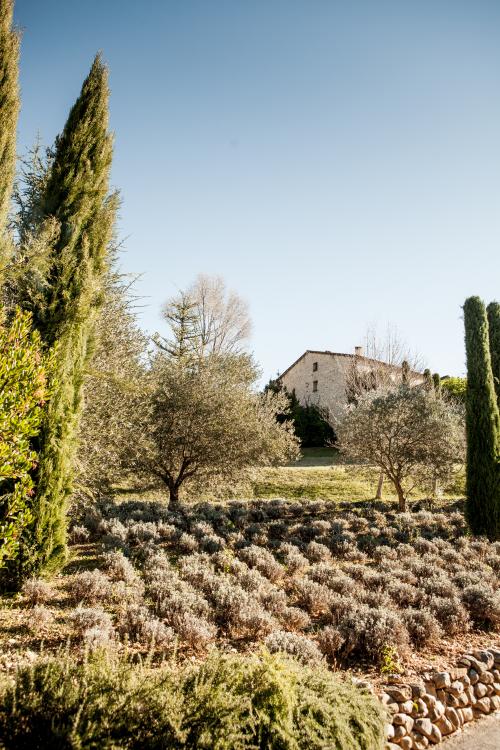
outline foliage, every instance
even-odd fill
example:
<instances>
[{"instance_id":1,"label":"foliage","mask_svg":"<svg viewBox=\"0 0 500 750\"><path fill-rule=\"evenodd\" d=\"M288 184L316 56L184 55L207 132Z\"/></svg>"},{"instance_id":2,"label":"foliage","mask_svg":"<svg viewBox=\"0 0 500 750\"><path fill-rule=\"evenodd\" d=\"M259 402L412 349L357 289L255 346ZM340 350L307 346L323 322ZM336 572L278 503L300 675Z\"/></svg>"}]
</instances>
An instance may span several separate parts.
<instances>
[{"instance_id":1,"label":"foliage","mask_svg":"<svg viewBox=\"0 0 500 750\"><path fill-rule=\"evenodd\" d=\"M251 333L251 322L246 302L235 292L227 289L224 279L220 276L212 277L200 274L188 290L179 292L177 296L168 301L163 308L163 316L173 331L175 339L181 348L174 350L172 344L157 335L156 342L172 354L184 356L189 350L196 352L197 356L232 354L241 354L244 350L244 345Z\"/></svg>"},{"instance_id":2,"label":"foliage","mask_svg":"<svg viewBox=\"0 0 500 750\"><path fill-rule=\"evenodd\" d=\"M6 266L9 261L10 242L6 232L7 217L9 211L16 161L16 137L17 121L20 104L18 76L19 34L12 28L13 16L13 0L1 0L0 5L0 283Z\"/></svg>"},{"instance_id":3,"label":"foliage","mask_svg":"<svg viewBox=\"0 0 500 750\"><path fill-rule=\"evenodd\" d=\"M303 635L282 631L273 631L264 641L266 648L272 653L283 653L293 656L301 662L305 664L315 664L321 661L321 653L316 644L309 638Z\"/></svg>"},{"instance_id":4,"label":"foliage","mask_svg":"<svg viewBox=\"0 0 500 750\"><path fill-rule=\"evenodd\" d=\"M66 586L72 600L76 603L82 603L92 605L111 597L112 593L112 587L110 579L98 569L90 571L85 571L72 578Z\"/></svg>"},{"instance_id":5,"label":"foliage","mask_svg":"<svg viewBox=\"0 0 500 750\"><path fill-rule=\"evenodd\" d=\"M279 380L271 379L264 388L265 393L269 392L286 396L288 403L283 411L276 416L280 423L287 421L292 421L295 434L303 448L322 447L333 444L335 440L335 433L332 427L325 418L319 407L314 404L302 405L296 397L295 390L290 395Z\"/></svg>"},{"instance_id":6,"label":"foliage","mask_svg":"<svg viewBox=\"0 0 500 750\"><path fill-rule=\"evenodd\" d=\"M52 598L54 591L48 583L42 579L29 579L23 584L22 591L23 598L28 606L35 606L46 603Z\"/></svg>"},{"instance_id":7,"label":"foliage","mask_svg":"<svg viewBox=\"0 0 500 750\"><path fill-rule=\"evenodd\" d=\"M465 301L464 308L465 338L467 365L467 396L466 400L467 452L467 497L466 514L471 529L474 533L487 535L490 539L500 539L500 468L499 464L500 444L500 418L495 389L491 362L488 321L484 303L477 297L470 297Z\"/></svg>"},{"instance_id":8,"label":"foliage","mask_svg":"<svg viewBox=\"0 0 500 750\"><path fill-rule=\"evenodd\" d=\"M19 546L20 536L32 519L32 497L34 489L32 473L38 459L31 443L32 438L38 434L44 413L44 405L48 397L47 372L50 368L50 361L42 354L39 334L31 330L31 315L17 311L9 325L0 320L0 569L16 556Z\"/></svg>"},{"instance_id":9,"label":"foliage","mask_svg":"<svg viewBox=\"0 0 500 750\"><path fill-rule=\"evenodd\" d=\"M446 377L441 382L442 391L448 395L451 398L464 405L466 400L467 382L467 378L455 377Z\"/></svg>"},{"instance_id":10,"label":"foliage","mask_svg":"<svg viewBox=\"0 0 500 750\"><path fill-rule=\"evenodd\" d=\"M113 270L108 273L105 286L103 304L97 320L95 339L95 352L84 382L84 402L79 434L74 502L76 497L84 503L89 498L93 500L109 492L112 485L121 481L130 461L130 443L136 421L145 369L144 356L147 346L146 337L137 324L133 309L134 301L130 282Z\"/></svg>"},{"instance_id":11,"label":"foliage","mask_svg":"<svg viewBox=\"0 0 500 750\"><path fill-rule=\"evenodd\" d=\"M66 557L66 504L71 487L77 431L80 416L84 373L92 354L92 337L96 311L101 303L103 278L106 267L106 252L111 239L116 203L115 196L108 196L108 183L112 154L112 139L108 131L108 89L106 69L98 55L70 113L62 134L57 138L47 178L41 182L42 191L38 198L38 211L42 221L51 218L58 223L59 231L54 240L48 263L45 285L34 301L30 301L35 326L40 332L45 346L52 347L57 342L56 362L57 381L38 440L40 459L36 478L37 490L33 508L33 523L24 536L16 566L12 573L13 578L18 579L44 568L57 568Z\"/></svg>"},{"instance_id":12,"label":"foliage","mask_svg":"<svg viewBox=\"0 0 500 750\"><path fill-rule=\"evenodd\" d=\"M498 403L500 409L500 303L493 301L487 307L487 312L489 336L489 342L491 362L492 371L494 384Z\"/></svg>"},{"instance_id":13,"label":"foliage","mask_svg":"<svg viewBox=\"0 0 500 750\"><path fill-rule=\"evenodd\" d=\"M120 552L107 552L102 559L107 578L89 572L72 576L68 588L75 603L92 592L91 604L115 609L119 633L144 651L151 646L160 653L204 653L214 642L245 650L264 641L270 650L286 651L302 659L319 657L318 649L339 664L356 664L362 659L375 664L383 663L384 647L394 647L402 661L406 658L410 642L416 649L438 643L443 633L462 634L472 628L498 631L500 547L465 535L466 527L463 515L452 507L409 513L397 513L391 504L343 504L343 510L330 502L269 500L185 505L179 513L160 502L130 501L100 504L101 521L95 508L88 525L91 542L112 545L111 527L116 550L127 544L127 558ZM182 537L188 537L209 552L193 551L192 545L184 545Z\"/></svg>"},{"instance_id":14,"label":"foliage","mask_svg":"<svg viewBox=\"0 0 500 750\"><path fill-rule=\"evenodd\" d=\"M457 462L461 461L464 448L463 426L460 412L456 406L440 399L434 392L402 385L394 390L376 391L361 396L356 407L348 409L339 430L340 445L349 458L377 465L393 484L397 492L400 510L405 511L407 497L417 484L430 486L436 477L444 481L448 480Z\"/></svg>"},{"instance_id":15,"label":"foliage","mask_svg":"<svg viewBox=\"0 0 500 750\"><path fill-rule=\"evenodd\" d=\"M386 643L381 650L381 664L380 671L382 675L396 674L400 674L404 671L399 661L397 650L392 646Z\"/></svg>"},{"instance_id":16,"label":"foliage","mask_svg":"<svg viewBox=\"0 0 500 750\"><path fill-rule=\"evenodd\" d=\"M137 467L162 481L168 487L171 503L178 503L180 486L196 481L204 489L221 481L228 482L238 480L250 467L281 462L296 455L296 441L288 424L277 424L276 414L283 409L283 400L270 394L263 396L257 394L251 389L256 371L247 355L211 355L193 362L183 357L173 358L161 352L154 359L150 374L151 391L147 394L142 412L143 435L135 441Z\"/></svg>"},{"instance_id":17,"label":"foliage","mask_svg":"<svg viewBox=\"0 0 500 750\"><path fill-rule=\"evenodd\" d=\"M134 665L112 655L90 654L81 666L63 654L51 659L41 659L17 672L14 683L3 685L0 697L0 731L5 749L32 747L127 748L171 748L191 750L259 750L325 750L329 747L341 747L345 750L376 750L384 747L384 712L375 696L322 668L310 669L279 655L274 656L264 653L247 657L214 654L204 663L181 669L168 665L153 673L146 666Z\"/></svg>"}]
</instances>

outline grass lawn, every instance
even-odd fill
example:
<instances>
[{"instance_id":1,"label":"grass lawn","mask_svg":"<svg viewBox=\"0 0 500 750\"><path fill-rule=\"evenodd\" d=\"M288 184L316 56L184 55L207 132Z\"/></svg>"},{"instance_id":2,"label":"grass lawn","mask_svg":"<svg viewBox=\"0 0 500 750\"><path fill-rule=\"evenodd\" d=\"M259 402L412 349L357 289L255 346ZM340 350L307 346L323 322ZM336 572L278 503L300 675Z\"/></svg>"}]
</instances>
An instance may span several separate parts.
<instances>
[{"instance_id":1,"label":"grass lawn","mask_svg":"<svg viewBox=\"0 0 500 750\"><path fill-rule=\"evenodd\" d=\"M353 503L374 500L379 476L378 470L374 467L365 467L345 463L339 452L331 448L307 448L302 450L302 457L293 464L284 466L259 468L254 470L250 481L246 481L226 494L223 499L268 499L279 498L292 500L297 499L326 500L338 503L344 502ZM122 486L116 488L114 500L122 502L132 499L152 500L168 503L166 489L159 487L138 487L132 482L125 482ZM463 498L465 493L463 471L456 476L453 486L448 487L440 500L451 501ZM397 497L390 483L386 480L384 484L383 499L396 502ZM214 496L206 493L201 496L189 497L188 502L199 500L220 500L220 496ZM427 496L424 491L414 491L409 502L423 499Z\"/></svg>"},{"instance_id":2,"label":"grass lawn","mask_svg":"<svg viewBox=\"0 0 500 750\"><path fill-rule=\"evenodd\" d=\"M333 448L324 447L322 448L302 448L302 456L293 466L308 467L330 466L343 463L341 454Z\"/></svg>"},{"instance_id":3,"label":"grass lawn","mask_svg":"<svg viewBox=\"0 0 500 750\"><path fill-rule=\"evenodd\" d=\"M252 484L253 497L261 499L270 498L296 499L301 498L331 500L337 502L359 502L375 499L379 473L375 467L362 467L343 463L340 454L332 448L307 448L302 451L302 456L295 464L283 467L258 469L255 474ZM444 499L456 499L464 496L463 476L458 475L454 485L446 489ZM384 486L384 500L396 500L396 494L387 480ZM412 499L421 499L426 493L415 492Z\"/></svg>"},{"instance_id":4,"label":"grass lawn","mask_svg":"<svg viewBox=\"0 0 500 750\"><path fill-rule=\"evenodd\" d=\"M259 470L252 484L254 498L280 498L291 499L302 498L332 500L337 502L344 501L366 501L374 498L378 474L376 470L368 470L367 472L353 471L352 467L344 466L307 466L300 465L287 467L269 468ZM388 500L393 497L393 493L388 491L387 496Z\"/></svg>"}]
</instances>

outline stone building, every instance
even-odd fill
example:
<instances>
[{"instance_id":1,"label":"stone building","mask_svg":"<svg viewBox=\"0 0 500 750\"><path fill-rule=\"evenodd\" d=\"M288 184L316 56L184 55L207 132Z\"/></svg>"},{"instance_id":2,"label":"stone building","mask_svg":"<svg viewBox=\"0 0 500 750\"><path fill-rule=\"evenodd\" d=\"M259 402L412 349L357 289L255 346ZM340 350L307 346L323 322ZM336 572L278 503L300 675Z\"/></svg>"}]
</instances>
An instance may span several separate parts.
<instances>
[{"instance_id":1,"label":"stone building","mask_svg":"<svg viewBox=\"0 0 500 750\"><path fill-rule=\"evenodd\" d=\"M363 356L363 347L356 347L353 354L339 353L328 351L307 350L277 378L289 393L294 392L301 405L317 405L333 425L338 420L348 402L349 389L354 377L362 377L368 382L370 378L377 379L383 374L385 382L401 382L402 376L401 367ZM409 384L416 385L423 382L424 378L420 372L409 371Z\"/></svg>"}]
</instances>

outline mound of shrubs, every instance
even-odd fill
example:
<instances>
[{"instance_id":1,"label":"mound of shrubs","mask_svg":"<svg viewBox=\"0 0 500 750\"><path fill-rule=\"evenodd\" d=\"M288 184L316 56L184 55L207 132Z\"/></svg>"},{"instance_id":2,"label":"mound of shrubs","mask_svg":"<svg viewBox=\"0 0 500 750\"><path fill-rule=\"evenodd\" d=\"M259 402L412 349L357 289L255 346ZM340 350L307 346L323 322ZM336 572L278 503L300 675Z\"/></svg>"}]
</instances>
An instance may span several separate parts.
<instances>
[{"instance_id":1,"label":"mound of shrubs","mask_svg":"<svg viewBox=\"0 0 500 750\"><path fill-rule=\"evenodd\" d=\"M73 602L85 607L121 605L114 622L119 637L166 654L174 650L203 652L215 642L230 642L237 648L249 642L265 643L270 650L282 650L306 663L315 661L321 653L330 663L383 663L385 649L390 646L404 659L410 648L422 649L445 636L456 637L474 629L496 631L500 630L500 544L466 536L463 513L458 506L439 512L396 513L384 504L339 507L323 501L270 501L202 503L173 512L159 502L128 501L118 505L110 503L92 508L88 517L80 520L92 540L102 545L102 565L107 575L99 571L80 573L67 586ZM46 593L38 580L28 584L24 597L32 604L45 601Z\"/></svg>"},{"instance_id":2,"label":"mound of shrubs","mask_svg":"<svg viewBox=\"0 0 500 750\"><path fill-rule=\"evenodd\" d=\"M216 750L325 750L330 747L348 750L381 750L384 746L384 717L381 705L370 693L317 665L314 670L284 656L263 652L246 657L213 653L204 663L181 668L173 663L153 671L145 664L133 664L111 652L94 652L81 663L75 662L66 654L40 660L19 670L14 679L0 686L0 746L6 750L25 748L137 749Z\"/></svg>"}]
</instances>

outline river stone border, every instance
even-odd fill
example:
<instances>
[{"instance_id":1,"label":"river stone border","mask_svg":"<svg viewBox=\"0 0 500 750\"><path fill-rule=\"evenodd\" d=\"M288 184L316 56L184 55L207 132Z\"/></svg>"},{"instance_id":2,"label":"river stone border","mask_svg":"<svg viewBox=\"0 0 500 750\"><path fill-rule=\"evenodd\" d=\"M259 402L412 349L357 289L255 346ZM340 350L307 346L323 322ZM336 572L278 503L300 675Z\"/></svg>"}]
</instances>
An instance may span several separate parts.
<instances>
[{"instance_id":1,"label":"river stone border","mask_svg":"<svg viewBox=\"0 0 500 750\"><path fill-rule=\"evenodd\" d=\"M467 723L500 709L500 651L497 647L464 654L457 662L457 667L446 672L427 672L421 675L421 681L408 683L396 681L384 686L380 698L393 719L386 725L387 750L422 750L440 742L445 738L460 730Z\"/></svg>"}]
</instances>

